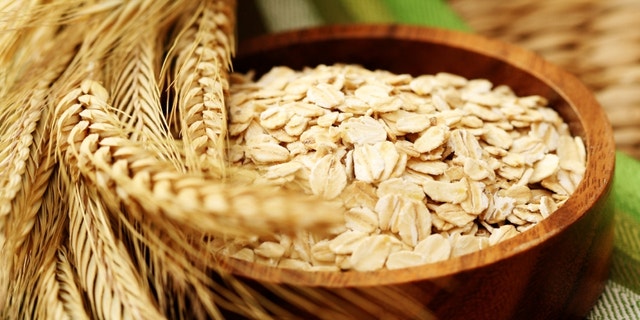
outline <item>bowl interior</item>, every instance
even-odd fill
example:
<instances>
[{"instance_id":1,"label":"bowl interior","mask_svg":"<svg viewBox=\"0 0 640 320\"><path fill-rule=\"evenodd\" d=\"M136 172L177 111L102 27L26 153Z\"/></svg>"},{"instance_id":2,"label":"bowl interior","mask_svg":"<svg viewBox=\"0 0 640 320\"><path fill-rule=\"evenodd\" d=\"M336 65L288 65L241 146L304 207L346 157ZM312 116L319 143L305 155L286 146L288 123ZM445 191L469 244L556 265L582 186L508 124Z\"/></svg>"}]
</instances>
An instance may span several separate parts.
<instances>
[{"instance_id":1,"label":"bowl interior","mask_svg":"<svg viewBox=\"0 0 640 320\"><path fill-rule=\"evenodd\" d=\"M546 97L551 107L558 111L574 134L583 137L587 150L587 170L583 181L568 201L556 212L530 230L492 247L467 255L428 265L398 270L384 270L372 272L352 272L324 274L274 268L237 261L227 262L234 273L261 280L312 285L354 286L393 283L440 277L490 264L510 256L522 253L556 235L581 218L607 190L613 169L614 151L612 133L603 111L588 90L574 77L530 52L508 44L464 33L419 27L388 25L352 25L348 26L334 26L276 34L250 40L240 45L237 56L233 63L234 71L245 72L253 69L258 76L277 65L285 65L295 69L321 64L344 63L356 63L370 69L382 69L397 73L407 73L415 76L440 72L449 72L470 78L485 78L497 85L509 85L519 96L538 95Z\"/></svg>"}]
</instances>

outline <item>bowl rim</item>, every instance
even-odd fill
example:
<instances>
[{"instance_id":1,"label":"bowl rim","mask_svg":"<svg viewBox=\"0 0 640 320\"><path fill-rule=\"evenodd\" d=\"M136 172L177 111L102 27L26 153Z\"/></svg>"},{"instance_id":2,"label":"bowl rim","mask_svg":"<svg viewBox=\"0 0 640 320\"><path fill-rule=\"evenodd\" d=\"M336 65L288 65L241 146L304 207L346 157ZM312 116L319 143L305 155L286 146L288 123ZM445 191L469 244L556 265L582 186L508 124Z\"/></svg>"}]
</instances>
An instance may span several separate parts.
<instances>
[{"instance_id":1,"label":"bowl rim","mask_svg":"<svg viewBox=\"0 0 640 320\"><path fill-rule=\"evenodd\" d=\"M393 270L386 269L368 272L350 271L341 272L331 271L306 271L273 267L229 258L221 257L219 262L222 269L233 274L262 282L327 287L389 285L441 278L487 266L525 252L559 234L582 218L602 197L606 196L612 182L615 159L615 147L612 128L604 111L591 91L575 76L530 50L503 41L465 32L415 25L391 24L349 24L345 25L329 25L292 30L259 36L246 40L239 44L237 57L241 57L248 52L253 55L285 46L330 40L371 39L393 39L430 42L436 44L474 52L510 65L539 79L567 102L584 130L583 138L587 152L587 158L585 176L567 202L554 213L527 231L493 246L465 255L429 264ZM569 94L582 100L577 106ZM604 178L593 177L596 172L600 172ZM585 195L577 200L575 194ZM601 154L596 162L595 153Z\"/></svg>"}]
</instances>

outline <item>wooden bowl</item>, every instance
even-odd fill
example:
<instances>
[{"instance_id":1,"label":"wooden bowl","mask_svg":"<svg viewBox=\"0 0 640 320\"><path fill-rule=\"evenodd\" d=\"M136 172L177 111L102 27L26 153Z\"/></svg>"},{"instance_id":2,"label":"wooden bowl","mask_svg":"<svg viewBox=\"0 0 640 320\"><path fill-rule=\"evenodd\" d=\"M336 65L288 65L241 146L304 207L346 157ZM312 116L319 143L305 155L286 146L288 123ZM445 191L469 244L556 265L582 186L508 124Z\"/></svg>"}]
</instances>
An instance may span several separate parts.
<instances>
[{"instance_id":1,"label":"wooden bowl","mask_svg":"<svg viewBox=\"0 0 640 320\"><path fill-rule=\"evenodd\" d=\"M226 261L225 267L284 309L302 318L345 319L385 318L418 319L428 318L459 319L552 319L582 317L588 313L603 290L609 271L613 237L612 219L613 211L608 198L614 167L614 145L611 127L603 111L587 88L573 76L526 50L504 43L469 34L421 27L390 25L351 25L323 27L265 36L241 44L234 62L234 70L243 72L253 69L259 74L279 64L294 68L339 62L360 64L371 69L384 69L397 73L408 73L415 76L445 71L471 78L487 78L497 85L506 83L519 95L537 94L546 97L569 125L573 134L582 136L588 153L584 179L570 199L557 211L530 230L499 244L477 252L445 261L406 269L369 272L309 272L274 268L240 261Z\"/></svg>"}]
</instances>

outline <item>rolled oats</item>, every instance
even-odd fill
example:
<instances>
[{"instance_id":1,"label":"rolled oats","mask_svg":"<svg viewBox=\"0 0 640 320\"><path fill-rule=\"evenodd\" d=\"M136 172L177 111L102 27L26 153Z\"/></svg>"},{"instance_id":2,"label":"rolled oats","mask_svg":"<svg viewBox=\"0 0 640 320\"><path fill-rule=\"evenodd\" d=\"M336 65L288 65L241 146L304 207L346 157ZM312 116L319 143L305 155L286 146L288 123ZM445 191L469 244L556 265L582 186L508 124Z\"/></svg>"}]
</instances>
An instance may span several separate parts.
<instances>
[{"instance_id":1,"label":"rolled oats","mask_svg":"<svg viewBox=\"0 0 640 320\"><path fill-rule=\"evenodd\" d=\"M354 270L359 271L372 271L380 269L384 266L387 259L392 250L393 242L392 237L388 235L374 235L361 242L355 249L350 257L351 264Z\"/></svg>"},{"instance_id":2,"label":"rolled oats","mask_svg":"<svg viewBox=\"0 0 640 320\"><path fill-rule=\"evenodd\" d=\"M439 147L444 144L447 138L449 131L448 127L441 125L430 127L422 133L420 137L414 141L414 146L415 150L421 153L426 153L431 151Z\"/></svg>"},{"instance_id":3,"label":"rolled oats","mask_svg":"<svg viewBox=\"0 0 640 320\"><path fill-rule=\"evenodd\" d=\"M345 121L341 122L340 127L342 135L342 141L346 144L358 145L369 144L374 144L386 141L387 134L383 126L375 119L367 115L355 118L351 118Z\"/></svg>"},{"instance_id":4,"label":"rolled oats","mask_svg":"<svg viewBox=\"0 0 640 320\"><path fill-rule=\"evenodd\" d=\"M493 245L517 235L519 233L513 225L504 225L497 228L492 231L490 236L489 237L489 245Z\"/></svg>"},{"instance_id":5,"label":"rolled oats","mask_svg":"<svg viewBox=\"0 0 640 320\"><path fill-rule=\"evenodd\" d=\"M332 199L340 195L346 186L347 184L347 175L345 167L335 155L331 154L328 154L318 160L311 170L309 177L309 182L313 193L321 196L326 199Z\"/></svg>"},{"instance_id":6,"label":"rolled oats","mask_svg":"<svg viewBox=\"0 0 640 320\"><path fill-rule=\"evenodd\" d=\"M447 259L450 257L452 248L449 240L440 234L433 234L420 241L414 248L414 252L422 255L425 259L425 263L428 263L442 261Z\"/></svg>"},{"instance_id":7,"label":"rolled oats","mask_svg":"<svg viewBox=\"0 0 640 320\"><path fill-rule=\"evenodd\" d=\"M414 199L418 201L423 201L425 198L425 194L420 186L402 178L391 178L380 183L376 191L376 195L381 198L386 195L390 195L394 194L409 198Z\"/></svg>"},{"instance_id":8,"label":"rolled oats","mask_svg":"<svg viewBox=\"0 0 640 320\"><path fill-rule=\"evenodd\" d=\"M476 216L468 213L458 204L448 203L444 203L436 208L435 211L438 217L445 221L450 223L455 226L462 227L475 220Z\"/></svg>"},{"instance_id":9,"label":"rolled oats","mask_svg":"<svg viewBox=\"0 0 640 320\"><path fill-rule=\"evenodd\" d=\"M336 254L351 254L355 249L368 235L367 233L359 231L348 230L329 241L329 247L332 252Z\"/></svg>"},{"instance_id":10,"label":"rolled oats","mask_svg":"<svg viewBox=\"0 0 640 320\"><path fill-rule=\"evenodd\" d=\"M425 193L430 199L436 202L442 202L456 204L464 201L467 197L467 183L463 180L453 182L430 180L426 180L422 182L422 186Z\"/></svg>"},{"instance_id":11,"label":"rolled oats","mask_svg":"<svg viewBox=\"0 0 640 320\"><path fill-rule=\"evenodd\" d=\"M461 256L467 254L480 250L489 246L489 239L486 237L477 237L473 235L465 235L455 234L451 240L453 244L452 246L451 255L453 257Z\"/></svg>"},{"instance_id":12,"label":"rolled oats","mask_svg":"<svg viewBox=\"0 0 640 320\"><path fill-rule=\"evenodd\" d=\"M310 87L306 93L306 97L308 101L326 109L330 109L339 105L343 103L344 99L344 93L338 89L331 85L326 83L320 83Z\"/></svg>"},{"instance_id":13,"label":"rolled oats","mask_svg":"<svg viewBox=\"0 0 640 320\"><path fill-rule=\"evenodd\" d=\"M398 269L422 265L426 263L425 255L410 251L399 251L390 254L387 259L386 264L387 269Z\"/></svg>"},{"instance_id":14,"label":"rolled oats","mask_svg":"<svg viewBox=\"0 0 640 320\"><path fill-rule=\"evenodd\" d=\"M373 183L390 178L400 158L400 156L392 142L386 141L373 144L356 145L354 148L353 158L355 178L358 180Z\"/></svg>"},{"instance_id":15,"label":"rolled oats","mask_svg":"<svg viewBox=\"0 0 640 320\"><path fill-rule=\"evenodd\" d=\"M371 209L367 207L362 206L358 207L354 207L348 210L345 214L345 224L347 228L354 231L358 231L368 233L373 233L377 229L379 225L378 220L378 215Z\"/></svg>"},{"instance_id":16,"label":"rolled oats","mask_svg":"<svg viewBox=\"0 0 640 320\"><path fill-rule=\"evenodd\" d=\"M290 189L340 201L345 209L345 224L322 232L299 231L296 235L282 235L218 241L219 251L234 258L277 267L313 271L371 271L383 268L396 269L436 262L477 251L518 235L549 216L565 203L582 180L587 154L582 138L570 134L568 126L553 109L547 107L547 100L538 96L519 97L506 85L495 86L487 79L469 79L450 73L417 76L367 70L358 65L320 65L298 71L285 67L276 67L254 82L251 74L232 76L229 100L229 163L257 171L255 175L245 174L245 181Z\"/></svg>"},{"instance_id":17,"label":"rolled oats","mask_svg":"<svg viewBox=\"0 0 640 320\"><path fill-rule=\"evenodd\" d=\"M440 161L420 161L416 159L412 159L407 162L407 168L420 173L426 174L431 176L435 176L444 174L450 168L447 163Z\"/></svg>"},{"instance_id":18,"label":"rolled oats","mask_svg":"<svg viewBox=\"0 0 640 320\"><path fill-rule=\"evenodd\" d=\"M281 268L293 269L298 270L310 270L311 266L308 262L297 259L285 258L279 261L277 266Z\"/></svg>"},{"instance_id":19,"label":"rolled oats","mask_svg":"<svg viewBox=\"0 0 640 320\"><path fill-rule=\"evenodd\" d=\"M403 111L397 111L400 113L396 122L396 128L400 131L406 133L418 133L423 131L427 129L431 124L432 115L427 114L423 114L410 112L402 110Z\"/></svg>"},{"instance_id":20,"label":"rolled oats","mask_svg":"<svg viewBox=\"0 0 640 320\"><path fill-rule=\"evenodd\" d=\"M254 250L255 254L266 258L277 259L281 258L284 254L286 250L280 243L274 242L267 241L260 243Z\"/></svg>"},{"instance_id":21,"label":"rolled oats","mask_svg":"<svg viewBox=\"0 0 640 320\"><path fill-rule=\"evenodd\" d=\"M430 212L423 202L414 200L406 202L401 208L396 222L396 226L392 226L391 231L398 234L403 242L411 246L415 246L419 242L431 234L431 229L432 225Z\"/></svg>"}]
</instances>

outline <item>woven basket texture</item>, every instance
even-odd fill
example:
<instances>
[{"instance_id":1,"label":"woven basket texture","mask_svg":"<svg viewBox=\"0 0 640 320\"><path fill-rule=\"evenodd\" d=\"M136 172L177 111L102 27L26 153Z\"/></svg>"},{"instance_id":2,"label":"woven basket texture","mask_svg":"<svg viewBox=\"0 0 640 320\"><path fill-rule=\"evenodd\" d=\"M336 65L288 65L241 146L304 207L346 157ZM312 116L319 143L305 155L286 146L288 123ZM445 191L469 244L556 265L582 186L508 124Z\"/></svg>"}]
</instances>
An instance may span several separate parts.
<instances>
[{"instance_id":1,"label":"woven basket texture","mask_svg":"<svg viewBox=\"0 0 640 320\"><path fill-rule=\"evenodd\" d=\"M512 0L508 1L496 0L449 0L449 4L469 25L474 31L482 35L510 42L531 50L579 77L594 93L606 112L612 124L618 149L640 159L640 0Z\"/></svg>"}]
</instances>

